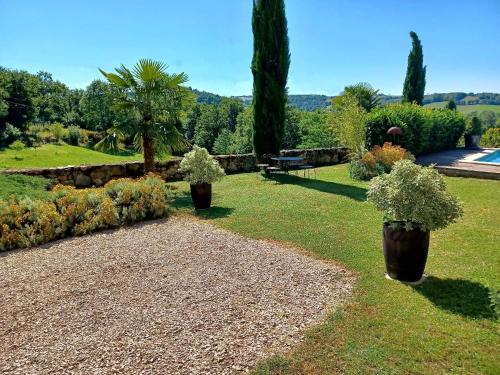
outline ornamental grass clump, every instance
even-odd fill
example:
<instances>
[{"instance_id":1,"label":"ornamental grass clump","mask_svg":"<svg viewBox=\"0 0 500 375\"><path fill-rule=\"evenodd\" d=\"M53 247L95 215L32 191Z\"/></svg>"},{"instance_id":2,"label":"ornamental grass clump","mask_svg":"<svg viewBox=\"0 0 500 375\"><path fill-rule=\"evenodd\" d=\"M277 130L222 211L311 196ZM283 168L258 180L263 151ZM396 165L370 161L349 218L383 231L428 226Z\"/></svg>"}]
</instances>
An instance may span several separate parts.
<instances>
[{"instance_id":1,"label":"ornamental grass clump","mask_svg":"<svg viewBox=\"0 0 500 375\"><path fill-rule=\"evenodd\" d=\"M76 189L72 187L57 185L47 200L36 200L12 197L7 200L0 200L0 251L36 245L67 236L86 234L100 229L111 228L147 219L152 219L166 216L168 212L167 198L168 188L160 177L152 175L135 180L123 179L111 181L102 188L94 189Z\"/></svg>"},{"instance_id":2,"label":"ornamental grass clump","mask_svg":"<svg viewBox=\"0 0 500 375\"><path fill-rule=\"evenodd\" d=\"M218 161L211 156L206 149L195 145L193 146L193 150L185 154L180 164L180 171L186 174L184 179L192 185L205 184L211 184L221 180L225 175L223 168L219 165Z\"/></svg>"},{"instance_id":3,"label":"ornamental grass clump","mask_svg":"<svg viewBox=\"0 0 500 375\"><path fill-rule=\"evenodd\" d=\"M382 175L373 179L368 190L368 199L380 210L384 212L384 220L394 228L402 228L409 230L417 228L423 231L429 231L441 229L456 221L463 213L462 204L452 195L446 191L446 185L443 177L432 167L423 167L415 164L409 160L402 160L395 163L391 173Z\"/></svg>"}]
</instances>

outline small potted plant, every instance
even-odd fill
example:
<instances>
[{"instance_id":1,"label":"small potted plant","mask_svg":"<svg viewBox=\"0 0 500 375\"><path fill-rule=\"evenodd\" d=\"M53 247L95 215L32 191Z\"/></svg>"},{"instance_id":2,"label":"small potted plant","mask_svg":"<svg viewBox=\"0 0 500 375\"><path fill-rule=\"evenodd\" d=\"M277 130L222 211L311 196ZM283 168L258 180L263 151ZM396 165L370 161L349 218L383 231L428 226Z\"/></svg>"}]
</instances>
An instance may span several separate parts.
<instances>
[{"instance_id":1,"label":"small potted plant","mask_svg":"<svg viewBox=\"0 0 500 375\"><path fill-rule=\"evenodd\" d=\"M190 183L191 194L194 206L197 209L206 209L211 206L212 190L212 183L220 180L225 175L224 171L216 160L210 155L206 149L195 145L191 151L185 154L180 164L180 171L185 173L185 180Z\"/></svg>"},{"instance_id":2,"label":"small potted plant","mask_svg":"<svg viewBox=\"0 0 500 375\"><path fill-rule=\"evenodd\" d=\"M443 228L457 220L463 213L461 204L454 196L447 192L444 178L432 167L423 167L415 164L409 160L402 160L395 163L391 173L373 178L368 191L368 199L380 210L384 212L383 239L383 248L387 274L390 278L406 282L417 282L421 280L424 272L429 247L430 231Z\"/></svg>"},{"instance_id":3,"label":"small potted plant","mask_svg":"<svg viewBox=\"0 0 500 375\"><path fill-rule=\"evenodd\" d=\"M465 130L464 137L465 147L470 149L479 148L480 140L482 132L482 127L481 120L474 115L467 124Z\"/></svg>"}]
</instances>

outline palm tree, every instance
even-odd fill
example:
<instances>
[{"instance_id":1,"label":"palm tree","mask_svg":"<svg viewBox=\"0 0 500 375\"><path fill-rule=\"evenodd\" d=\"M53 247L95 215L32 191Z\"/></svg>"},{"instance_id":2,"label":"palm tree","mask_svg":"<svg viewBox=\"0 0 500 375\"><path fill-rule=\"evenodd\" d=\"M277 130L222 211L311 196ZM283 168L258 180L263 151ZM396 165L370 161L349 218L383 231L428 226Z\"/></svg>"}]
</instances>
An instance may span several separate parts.
<instances>
[{"instance_id":1,"label":"palm tree","mask_svg":"<svg viewBox=\"0 0 500 375\"><path fill-rule=\"evenodd\" d=\"M177 128L180 123L180 118L184 109L193 101L194 97L188 88L181 86L189 79L185 73L173 74L166 73L167 65L161 62L146 59L142 59L130 70L123 65L115 69L116 73L107 73L99 69L112 86L119 88L120 95L115 100L114 106L119 109L133 112L137 120L115 124L107 132L107 136L97 144L95 148L115 151L119 149L119 140L126 136L132 136L136 147L142 150L144 157L144 173L154 172L154 161L155 155L161 155L168 152L181 151L189 145Z\"/></svg>"}]
</instances>

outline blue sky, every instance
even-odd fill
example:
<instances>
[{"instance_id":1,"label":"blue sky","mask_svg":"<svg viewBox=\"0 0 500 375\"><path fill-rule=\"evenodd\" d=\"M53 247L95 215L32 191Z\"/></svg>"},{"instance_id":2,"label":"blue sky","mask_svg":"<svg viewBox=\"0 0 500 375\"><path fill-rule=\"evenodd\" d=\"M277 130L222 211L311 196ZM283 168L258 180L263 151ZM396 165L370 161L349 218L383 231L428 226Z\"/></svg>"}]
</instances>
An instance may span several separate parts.
<instances>
[{"instance_id":1,"label":"blue sky","mask_svg":"<svg viewBox=\"0 0 500 375\"><path fill-rule=\"evenodd\" d=\"M189 76L192 87L225 95L243 95L252 93L252 76L249 68L252 54L251 0L216 0L112 1L0 0L0 65L34 72L45 70L71 87L83 87L99 76L98 67L108 70L121 64L132 65L140 58L147 57L165 61L173 72L185 71ZM291 53L292 57L289 78L290 94L317 93L335 95L346 85L362 81L368 82L385 93L401 94L408 53L411 46L408 31L415 30L421 38L424 50L424 62L427 66L427 93L457 91L487 91L500 92L500 0L344 0L286 0Z\"/></svg>"}]
</instances>

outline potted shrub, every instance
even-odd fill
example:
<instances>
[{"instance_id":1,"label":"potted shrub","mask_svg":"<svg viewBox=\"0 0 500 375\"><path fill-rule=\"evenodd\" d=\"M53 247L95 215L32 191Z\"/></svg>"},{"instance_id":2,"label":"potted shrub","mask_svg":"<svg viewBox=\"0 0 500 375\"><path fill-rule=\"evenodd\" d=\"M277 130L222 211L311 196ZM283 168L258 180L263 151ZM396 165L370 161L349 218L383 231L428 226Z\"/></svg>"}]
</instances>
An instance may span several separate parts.
<instances>
[{"instance_id":1,"label":"potted shrub","mask_svg":"<svg viewBox=\"0 0 500 375\"><path fill-rule=\"evenodd\" d=\"M224 171L216 160L210 155L206 149L195 145L189 153L185 154L180 164L180 171L186 174L184 179L190 183L191 194L194 206L197 209L205 209L210 207L212 194L212 183L220 180L225 175Z\"/></svg>"},{"instance_id":2,"label":"potted shrub","mask_svg":"<svg viewBox=\"0 0 500 375\"><path fill-rule=\"evenodd\" d=\"M383 239L384 256L388 276L394 279L407 282L415 282L421 280L425 267L429 247L430 231L443 228L457 220L463 213L461 203L447 191L444 179L433 167L423 167L415 164L409 160L402 160L395 163L391 172L374 178L371 183L368 192L368 199L380 210L384 212Z\"/></svg>"},{"instance_id":3,"label":"potted shrub","mask_svg":"<svg viewBox=\"0 0 500 375\"><path fill-rule=\"evenodd\" d=\"M480 140L482 132L482 125L480 119L475 116L473 116L467 124L464 135L465 148L480 148Z\"/></svg>"}]
</instances>

